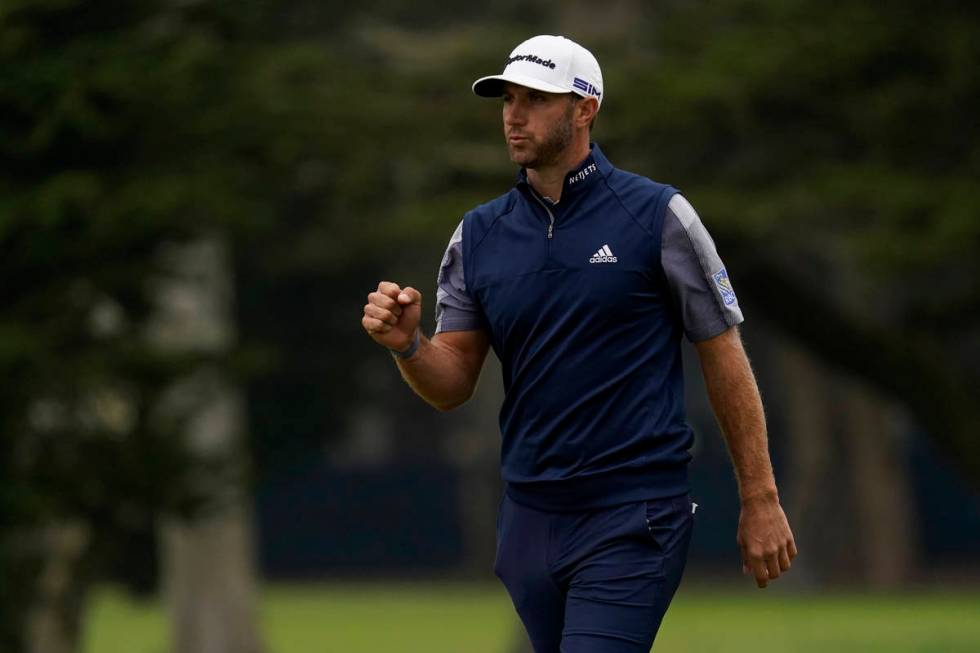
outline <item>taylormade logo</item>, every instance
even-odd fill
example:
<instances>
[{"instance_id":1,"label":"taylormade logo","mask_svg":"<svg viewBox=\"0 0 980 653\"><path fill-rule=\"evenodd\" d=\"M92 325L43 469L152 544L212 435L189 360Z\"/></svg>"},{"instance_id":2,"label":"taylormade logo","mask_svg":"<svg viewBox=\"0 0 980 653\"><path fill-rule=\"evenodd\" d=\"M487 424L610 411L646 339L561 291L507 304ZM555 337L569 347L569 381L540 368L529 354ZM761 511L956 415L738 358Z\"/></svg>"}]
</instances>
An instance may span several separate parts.
<instances>
[{"instance_id":1,"label":"taylormade logo","mask_svg":"<svg viewBox=\"0 0 980 653\"><path fill-rule=\"evenodd\" d=\"M556 69L556 64L550 60L543 60L539 57L535 55L516 55L511 57L507 60L506 65L510 65L512 63L520 61L525 61L539 64L551 69Z\"/></svg>"}]
</instances>

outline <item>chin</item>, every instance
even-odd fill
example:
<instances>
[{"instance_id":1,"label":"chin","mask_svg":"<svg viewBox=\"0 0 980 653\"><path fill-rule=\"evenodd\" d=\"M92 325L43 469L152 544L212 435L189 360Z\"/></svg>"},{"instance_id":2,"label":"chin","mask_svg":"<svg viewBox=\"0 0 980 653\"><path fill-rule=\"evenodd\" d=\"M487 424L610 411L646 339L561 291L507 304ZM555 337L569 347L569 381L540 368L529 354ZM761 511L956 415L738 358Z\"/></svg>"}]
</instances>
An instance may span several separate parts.
<instances>
[{"instance_id":1,"label":"chin","mask_svg":"<svg viewBox=\"0 0 980 653\"><path fill-rule=\"evenodd\" d=\"M514 163L529 168L533 168L536 162L536 158L532 152L522 150L518 150L509 147L508 150L510 160Z\"/></svg>"}]
</instances>

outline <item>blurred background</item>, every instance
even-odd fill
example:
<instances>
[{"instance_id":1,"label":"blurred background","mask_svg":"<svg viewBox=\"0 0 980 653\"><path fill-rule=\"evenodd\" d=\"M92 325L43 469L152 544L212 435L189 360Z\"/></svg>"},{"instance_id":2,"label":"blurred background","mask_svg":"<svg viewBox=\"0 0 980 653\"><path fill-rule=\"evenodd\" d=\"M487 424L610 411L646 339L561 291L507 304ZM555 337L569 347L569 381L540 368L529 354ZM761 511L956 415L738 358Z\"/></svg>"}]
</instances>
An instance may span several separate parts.
<instances>
[{"instance_id":1,"label":"blurred background","mask_svg":"<svg viewBox=\"0 0 980 653\"><path fill-rule=\"evenodd\" d=\"M606 99L593 136L615 165L678 186L693 203L719 245L747 318L743 331L766 403L777 480L801 553L791 573L762 594L741 574L735 535L739 501L727 454L703 394L695 359L687 358L689 419L697 434L691 493L700 505L688 571L655 648L676 651L980 651L980 5L975 3L766 0L535 3L491 0L472 6L442 2L2 0L0 15L0 651L42 653L212 653L398 651L515 653L529 650L506 594L491 575L498 476L500 373L491 359L472 402L448 415L429 409L402 383L388 355L363 334L359 322L366 295L384 278L422 289L426 332L431 333L436 272L445 245L464 211L509 189L515 170L505 154L498 103L471 96L473 79L499 71L513 46L536 33L565 34L593 50L604 69Z\"/></svg>"}]
</instances>

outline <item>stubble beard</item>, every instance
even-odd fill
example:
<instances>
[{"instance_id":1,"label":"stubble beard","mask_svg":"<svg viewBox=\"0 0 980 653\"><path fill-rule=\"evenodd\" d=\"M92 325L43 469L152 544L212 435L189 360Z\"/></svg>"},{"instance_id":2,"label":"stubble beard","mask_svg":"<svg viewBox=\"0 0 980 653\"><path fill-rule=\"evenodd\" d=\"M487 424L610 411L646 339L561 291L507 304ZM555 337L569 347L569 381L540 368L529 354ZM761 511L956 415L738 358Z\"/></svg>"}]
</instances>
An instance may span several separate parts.
<instances>
[{"instance_id":1,"label":"stubble beard","mask_svg":"<svg viewBox=\"0 0 980 653\"><path fill-rule=\"evenodd\" d=\"M558 162L562 154L572 142L572 115L573 107L571 104L561 119L549 131L539 145L535 146L533 142L526 144L522 152L508 142L509 155L512 161L528 169L533 169L550 166Z\"/></svg>"}]
</instances>

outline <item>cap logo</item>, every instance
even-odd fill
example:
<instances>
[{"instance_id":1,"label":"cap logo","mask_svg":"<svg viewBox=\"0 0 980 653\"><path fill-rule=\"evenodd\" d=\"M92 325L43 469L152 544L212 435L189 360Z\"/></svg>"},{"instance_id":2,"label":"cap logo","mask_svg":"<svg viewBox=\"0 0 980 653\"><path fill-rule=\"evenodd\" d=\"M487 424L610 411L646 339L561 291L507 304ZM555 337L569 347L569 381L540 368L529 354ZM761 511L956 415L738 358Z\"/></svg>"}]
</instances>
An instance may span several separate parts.
<instances>
[{"instance_id":1,"label":"cap logo","mask_svg":"<svg viewBox=\"0 0 980 653\"><path fill-rule=\"evenodd\" d=\"M539 64L547 68L554 69L556 68L556 64L550 60L543 60L539 57L530 53L529 55L516 55L508 58L506 65L519 61L525 61Z\"/></svg>"},{"instance_id":2,"label":"cap logo","mask_svg":"<svg viewBox=\"0 0 980 653\"><path fill-rule=\"evenodd\" d=\"M595 97L601 98L602 94L600 90L595 87L591 84L584 80L576 77L573 81L573 86L587 94L597 96Z\"/></svg>"}]
</instances>

